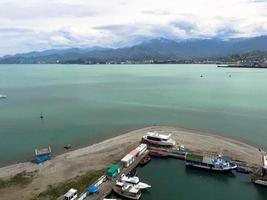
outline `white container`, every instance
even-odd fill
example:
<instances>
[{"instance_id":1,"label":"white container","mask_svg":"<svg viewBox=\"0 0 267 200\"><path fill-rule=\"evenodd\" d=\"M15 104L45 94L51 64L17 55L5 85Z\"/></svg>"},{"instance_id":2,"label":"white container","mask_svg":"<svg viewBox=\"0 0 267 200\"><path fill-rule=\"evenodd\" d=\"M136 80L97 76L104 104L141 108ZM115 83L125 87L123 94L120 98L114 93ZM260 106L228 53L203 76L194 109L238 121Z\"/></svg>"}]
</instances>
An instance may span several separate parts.
<instances>
[{"instance_id":1,"label":"white container","mask_svg":"<svg viewBox=\"0 0 267 200\"><path fill-rule=\"evenodd\" d=\"M122 157L121 162L124 167L129 167L134 161L134 156L130 154L127 154L123 159Z\"/></svg>"},{"instance_id":2,"label":"white container","mask_svg":"<svg viewBox=\"0 0 267 200\"><path fill-rule=\"evenodd\" d=\"M143 143L139 145L136 149L138 150L139 154L140 155L144 154L147 149L147 144L143 144Z\"/></svg>"}]
</instances>

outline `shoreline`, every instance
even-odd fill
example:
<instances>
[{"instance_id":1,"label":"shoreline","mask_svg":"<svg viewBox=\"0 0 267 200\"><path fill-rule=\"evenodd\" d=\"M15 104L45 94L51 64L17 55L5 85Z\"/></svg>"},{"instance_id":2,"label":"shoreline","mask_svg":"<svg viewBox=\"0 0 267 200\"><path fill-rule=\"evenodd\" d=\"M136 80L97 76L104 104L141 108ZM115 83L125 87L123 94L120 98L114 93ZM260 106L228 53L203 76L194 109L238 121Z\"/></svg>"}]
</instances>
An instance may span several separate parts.
<instances>
[{"instance_id":1,"label":"shoreline","mask_svg":"<svg viewBox=\"0 0 267 200\"><path fill-rule=\"evenodd\" d=\"M216 136L224 138L226 138L238 141L246 144L251 146L263 149L267 148L263 145L260 145L243 138L233 137L217 132L212 132L212 134L209 130L189 128L180 126L179 127L170 125L146 125L148 126L143 125L138 127L125 129L118 132L114 132L113 134L105 135L104 136L84 144L76 144L76 142L72 143L75 144L71 149L66 149L62 146L63 147L56 150L54 152L52 147L52 159L63 154L81 149L85 148L92 145L100 143L103 141L111 139L128 133L136 130L143 129L150 127L170 127L188 131L197 132L203 135L212 136ZM27 160L27 158L11 161L9 161L1 163L1 160L0 163L0 169L9 166L16 165L18 164L31 162L31 161L34 157L33 155L30 160L30 156Z\"/></svg>"},{"instance_id":2,"label":"shoreline","mask_svg":"<svg viewBox=\"0 0 267 200\"><path fill-rule=\"evenodd\" d=\"M0 168L0 179L4 180L24 171L34 174L32 182L22 188L16 186L0 189L4 199L16 199L18 195L24 197L20 199L30 199L34 196L42 192L50 185L61 183L67 180L72 179L89 171L94 170L103 170L111 164L121 159L125 154L138 145L141 139L142 135L149 131L156 131L160 133L171 133L173 138L179 145L183 145L190 150L198 152L214 152L226 154L233 158L233 160L240 161L254 167L261 164L261 154L258 149L258 148L240 141L219 135L215 135L210 133L189 129L179 128L167 126L152 126L131 131L102 141L79 149L67 151L67 152L56 156L51 160L39 165L33 163L27 162L10 165Z\"/></svg>"}]
</instances>

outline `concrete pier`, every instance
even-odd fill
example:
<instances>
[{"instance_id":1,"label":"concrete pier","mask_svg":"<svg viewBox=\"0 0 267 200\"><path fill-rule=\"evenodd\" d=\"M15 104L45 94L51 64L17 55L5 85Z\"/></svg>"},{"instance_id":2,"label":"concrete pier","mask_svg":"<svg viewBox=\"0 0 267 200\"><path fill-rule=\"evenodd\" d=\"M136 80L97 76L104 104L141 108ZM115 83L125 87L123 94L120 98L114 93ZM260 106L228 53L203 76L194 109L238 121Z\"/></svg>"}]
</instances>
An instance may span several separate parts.
<instances>
[{"instance_id":1,"label":"concrete pier","mask_svg":"<svg viewBox=\"0 0 267 200\"><path fill-rule=\"evenodd\" d=\"M115 185L117 180L120 180L122 174L128 175L133 169L135 169L143 158L148 155L148 151L145 152L145 153L135 158L135 160L130 166L126 168L122 168L121 172L115 179L111 180L109 179L102 183L99 187L100 192L98 194L94 194L87 197L86 200L102 200L112 192L112 189Z\"/></svg>"}]
</instances>

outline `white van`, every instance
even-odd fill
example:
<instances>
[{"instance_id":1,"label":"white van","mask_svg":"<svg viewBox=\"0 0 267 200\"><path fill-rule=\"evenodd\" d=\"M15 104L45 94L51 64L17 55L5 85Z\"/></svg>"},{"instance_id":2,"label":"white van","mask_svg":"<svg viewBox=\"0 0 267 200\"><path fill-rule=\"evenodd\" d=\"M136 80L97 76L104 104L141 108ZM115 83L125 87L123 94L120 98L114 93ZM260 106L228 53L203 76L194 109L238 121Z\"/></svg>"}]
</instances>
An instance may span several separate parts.
<instances>
[{"instance_id":1,"label":"white van","mask_svg":"<svg viewBox=\"0 0 267 200\"><path fill-rule=\"evenodd\" d=\"M77 190L72 188L64 195L64 200L73 200L77 199L78 195Z\"/></svg>"}]
</instances>

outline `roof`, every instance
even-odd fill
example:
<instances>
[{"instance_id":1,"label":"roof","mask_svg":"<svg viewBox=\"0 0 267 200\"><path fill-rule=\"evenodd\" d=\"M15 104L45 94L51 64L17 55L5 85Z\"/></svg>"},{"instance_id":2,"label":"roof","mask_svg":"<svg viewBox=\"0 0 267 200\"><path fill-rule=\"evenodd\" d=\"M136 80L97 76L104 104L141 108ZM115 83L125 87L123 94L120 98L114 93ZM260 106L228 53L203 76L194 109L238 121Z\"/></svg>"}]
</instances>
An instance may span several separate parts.
<instances>
[{"instance_id":1,"label":"roof","mask_svg":"<svg viewBox=\"0 0 267 200\"><path fill-rule=\"evenodd\" d=\"M146 144L143 143L139 145L136 149L141 150L139 149L147 148L147 144Z\"/></svg>"},{"instance_id":2,"label":"roof","mask_svg":"<svg viewBox=\"0 0 267 200\"><path fill-rule=\"evenodd\" d=\"M130 155L135 156L137 156L139 152L139 150L137 149L135 149L131 151L130 154Z\"/></svg>"},{"instance_id":3,"label":"roof","mask_svg":"<svg viewBox=\"0 0 267 200\"><path fill-rule=\"evenodd\" d=\"M76 191L77 193L77 190L72 188L63 196L68 197L72 196Z\"/></svg>"},{"instance_id":4,"label":"roof","mask_svg":"<svg viewBox=\"0 0 267 200\"><path fill-rule=\"evenodd\" d=\"M168 139L171 137L171 134L166 135L164 134L160 134L156 132L148 132L146 135L148 136L155 137L167 140Z\"/></svg>"},{"instance_id":5,"label":"roof","mask_svg":"<svg viewBox=\"0 0 267 200\"><path fill-rule=\"evenodd\" d=\"M117 171L120 167L118 164L114 164L110 166L107 170L108 173L113 173Z\"/></svg>"},{"instance_id":6,"label":"roof","mask_svg":"<svg viewBox=\"0 0 267 200\"><path fill-rule=\"evenodd\" d=\"M97 186L93 185L90 186L86 189L91 193L95 193L99 191L99 188Z\"/></svg>"},{"instance_id":7,"label":"roof","mask_svg":"<svg viewBox=\"0 0 267 200\"><path fill-rule=\"evenodd\" d=\"M40 148L36 148L35 151L35 155L37 156L46 154L50 154L51 153L51 149L50 146L48 147Z\"/></svg>"},{"instance_id":8,"label":"roof","mask_svg":"<svg viewBox=\"0 0 267 200\"><path fill-rule=\"evenodd\" d=\"M129 154L128 154L122 158L121 161L122 162L127 162L132 159L133 159L133 155Z\"/></svg>"}]
</instances>

